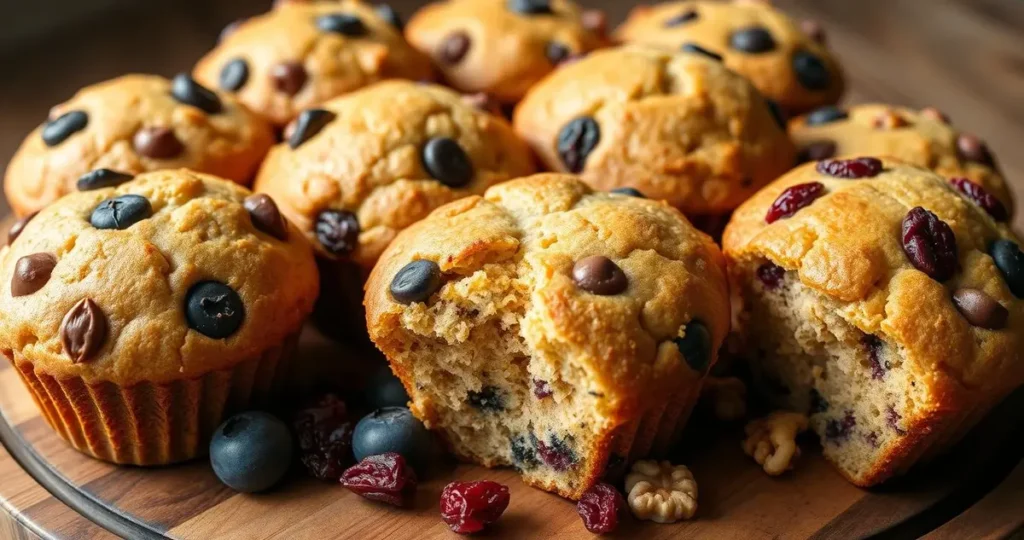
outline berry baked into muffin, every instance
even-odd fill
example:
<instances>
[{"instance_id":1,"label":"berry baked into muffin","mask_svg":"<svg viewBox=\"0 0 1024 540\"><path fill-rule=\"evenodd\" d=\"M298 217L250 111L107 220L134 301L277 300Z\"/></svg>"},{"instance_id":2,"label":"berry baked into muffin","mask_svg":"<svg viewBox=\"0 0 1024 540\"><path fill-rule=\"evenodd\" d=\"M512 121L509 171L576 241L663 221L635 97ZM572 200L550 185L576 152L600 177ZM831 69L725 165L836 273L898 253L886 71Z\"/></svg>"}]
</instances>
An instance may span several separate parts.
<instances>
[{"instance_id":1,"label":"berry baked into muffin","mask_svg":"<svg viewBox=\"0 0 1024 540\"><path fill-rule=\"evenodd\" d=\"M797 145L801 161L820 160L835 157L854 157L866 155L881 155L893 157L921 167L928 168L954 181L960 189L967 189L960 178L981 186L990 194L996 197L1003 208L991 213L999 221L1006 221L1014 209L1010 190L986 144L976 136L956 130L946 115L932 107L917 110L882 104L865 104L842 108L826 106L791 121L789 125L790 134Z\"/></svg>"},{"instance_id":2,"label":"berry baked into muffin","mask_svg":"<svg viewBox=\"0 0 1024 540\"><path fill-rule=\"evenodd\" d=\"M517 102L531 86L564 62L604 45L606 41L606 21L603 12L582 10L576 3L568 0L448 0L425 6L412 17L406 29L406 36L412 45L432 57L450 85L464 92L484 92L500 102L509 104Z\"/></svg>"},{"instance_id":3,"label":"berry baked into muffin","mask_svg":"<svg viewBox=\"0 0 1024 540\"><path fill-rule=\"evenodd\" d=\"M640 6L633 9L624 24L617 29L616 37L624 42L641 44L674 50L699 47L721 56L726 66L749 79L767 97L791 113L799 113L839 101L844 89L844 79L839 65L825 44L825 35L821 25L813 21L797 23L766 1L737 0L732 2L706 1L697 0L668 2L652 6Z\"/></svg>"},{"instance_id":4,"label":"berry baked into muffin","mask_svg":"<svg viewBox=\"0 0 1024 540\"><path fill-rule=\"evenodd\" d=\"M4 186L7 199L15 213L21 216L33 213L64 195L79 190L114 186L131 178L133 174L154 170L184 167L215 175L247 185L273 142L273 133L267 124L228 95L214 92L198 84L185 73L170 80L154 75L128 75L84 88L68 101L52 108L48 120L27 137L8 165Z\"/></svg>"},{"instance_id":5,"label":"berry baked into muffin","mask_svg":"<svg viewBox=\"0 0 1024 540\"><path fill-rule=\"evenodd\" d=\"M403 39L400 19L392 9L383 4L376 6L356 0L282 4L270 12L229 26L222 35L221 43L197 63L194 72L196 79L210 86L234 93L239 100L277 126L285 125L303 110L383 79L396 78L427 80L433 79L433 69L428 58L415 50Z\"/></svg>"},{"instance_id":6,"label":"berry baked into muffin","mask_svg":"<svg viewBox=\"0 0 1024 540\"><path fill-rule=\"evenodd\" d=\"M625 194L596 193L572 176L547 173L494 186L485 194L450 203L401 233L384 254L367 283L367 323L372 337L410 394L412 411L430 428L441 432L459 457L489 466L510 465L520 470L526 483L576 500L610 468L651 455L663 454L678 436L729 327L727 280L721 254L709 237L693 228L679 212L666 204Z\"/></svg>"},{"instance_id":7,"label":"berry baked into muffin","mask_svg":"<svg viewBox=\"0 0 1024 540\"><path fill-rule=\"evenodd\" d=\"M0 352L15 366L49 424L78 450L104 460L133 465L161 465L189 459L206 452L208 439L227 413L261 402L285 389L293 363L289 355L318 292L313 252L305 238L282 218L272 200L221 179L184 170L144 173L128 183L69 194L11 231L11 243L0 251Z\"/></svg>"},{"instance_id":8,"label":"berry baked into muffin","mask_svg":"<svg viewBox=\"0 0 1024 540\"><path fill-rule=\"evenodd\" d=\"M724 246L735 291L739 294L738 319L758 386L781 406L809 413L811 426L819 434L825 455L853 484L872 486L951 446L995 404L1024 381L1024 261L1018 240L980 204L935 173L896 161L860 158L807 163L778 180L737 209L725 233Z\"/></svg>"},{"instance_id":9,"label":"berry baked into muffin","mask_svg":"<svg viewBox=\"0 0 1024 540\"><path fill-rule=\"evenodd\" d=\"M692 217L728 213L761 187L791 168L796 153L777 115L749 82L724 67L718 60L701 51L671 52L629 46L598 51L556 72L534 87L515 110L514 122L517 133L529 143L550 169L578 173L597 190L633 188L653 199L663 199Z\"/></svg>"}]
</instances>

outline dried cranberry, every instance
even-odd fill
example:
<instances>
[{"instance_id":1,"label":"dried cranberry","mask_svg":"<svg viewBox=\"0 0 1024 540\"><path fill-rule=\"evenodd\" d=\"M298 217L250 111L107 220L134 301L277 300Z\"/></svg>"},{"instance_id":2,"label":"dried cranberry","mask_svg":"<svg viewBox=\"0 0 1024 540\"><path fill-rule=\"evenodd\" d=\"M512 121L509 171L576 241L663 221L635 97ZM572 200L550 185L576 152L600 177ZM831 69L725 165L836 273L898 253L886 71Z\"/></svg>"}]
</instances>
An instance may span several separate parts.
<instances>
[{"instance_id":1,"label":"dried cranberry","mask_svg":"<svg viewBox=\"0 0 1024 540\"><path fill-rule=\"evenodd\" d=\"M876 335L866 335L862 338L862 342L868 352L871 365L872 374L872 378L878 380L883 380L887 366L883 366L881 362L880 357L883 342Z\"/></svg>"},{"instance_id":2,"label":"dried cranberry","mask_svg":"<svg viewBox=\"0 0 1024 540\"><path fill-rule=\"evenodd\" d=\"M596 534L603 534L612 532L618 527L620 519L626 508L626 503L622 495L612 486L606 483L598 483L584 493L577 504L577 511L589 532Z\"/></svg>"},{"instance_id":3,"label":"dried cranberry","mask_svg":"<svg viewBox=\"0 0 1024 540\"><path fill-rule=\"evenodd\" d=\"M352 444L353 425L348 418L345 403L335 395L327 394L311 402L309 406L298 411L293 418L292 425L298 442L300 460L310 474L321 480L337 481L345 469L353 463Z\"/></svg>"},{"instance_id":4,"label":"dried cranberry","mask_svg":"<svg viewBox=\"0 0 1024 540\"><path fill-rule=\"evenodd\" d=\"M543 399L549 397L553 395L553 391L547 381L538 379L533 379L533 392L535 396L539 399Z\"/></svg>"},{"instance_id":5,"label":"dried cranberry","mask_svg":"<svg viewBox=\"0 0 1024 540\"><path fill-rule=\"evenodd\" d=\"M410 505L415 494L417 479L413 470L406 462L401 454L391 452L367 457L357 464L345 470L340 480L343 486L363 497L368 499L402 507Z\"/></svg>"},{"instance_id":6,"label":"dried cranberry","mask_svg":"<svg viewBox=\"0 0 1024 540\"><path fill-rule=\"evenodd\" d=\"M966 178L950 178L950 183L956 187L961 193L969 199L977 204L988 213L997 221L1006 221L1009 217L1007 210L1003 203L978 184L973 182Z\"/></svg>"},{"instance_id":7,"label":"dried cranberry","mask_svg":"<svg viewBox=\"0 0 1024 540\"><path fill-rule=\"evenodd\" d=\"M479 532L499 518L508 506L510 499L508 487L493 481L457 482L448 483L442 492L440 502L441 515L444 522L455 532L461 534L469 534Z\"/></svg>"},{"instance_id":8,"label":"dried cranberry","mask_svg":"<svg viewBox=\"0 0 1024 540\"><path fill-rule=\"evenodd\" d=\"M905 217L902 224L902 242L904 251L914 267L936 280L942 282L951 278L958 268L958 253L955 236L950 227L933 213L921 207L915 207Z\"/></svg>"},{"instance_id":9,"label":"dried cranberry","mask_svg":"<svg viewBox=\"0 0 1024 540\"><path fill-rule=\"evenodd\" d=\"M569 470L576 463L577 459L575 453L566 442L552 435L550 444L546 444L544 441L538 440L535 443L538 454L543 462L555 470L561 472Z\"/></svg>"},{"instance_id":10,"label":"dried cranberry","mask_svg":"<svg viewBox=\"0 0 1024 540\"><path fill-rule=\"evenodd\" d=\"M879 159L871 157L860 157L862 158L848 159L844 160L834 159L826 160L818 162L816 169L820 173L839 178L848 179L855 179L876 176L882 171L883 167L882 163Z\"/></svg>"},{"instance_id":11,"label":"dried cranberry","mask_svg":"<svg viewBox=\"0 0 1024 540\"><path fill-rule=\"evenodd\" d=\"M786 270L770 261L759 266L756 272L759 279L767 290L776 290L780 285L785 275Z\"/></svg>"},{"instance_id":12,"label":"dried cranberry","mask_svg":"<svg viewBox=\"0 0 1024 540\"><path fill-rule=\"evenodd\" d=\"M823 195L825 191L825 186L819 182L808 183L795 185L788 188L780 194L778 198L773 202L766 215L765 221L770 224L780 219L789 217L793 215L801 209L809 205L815 200Z\"/></svg>"}]
</instances>

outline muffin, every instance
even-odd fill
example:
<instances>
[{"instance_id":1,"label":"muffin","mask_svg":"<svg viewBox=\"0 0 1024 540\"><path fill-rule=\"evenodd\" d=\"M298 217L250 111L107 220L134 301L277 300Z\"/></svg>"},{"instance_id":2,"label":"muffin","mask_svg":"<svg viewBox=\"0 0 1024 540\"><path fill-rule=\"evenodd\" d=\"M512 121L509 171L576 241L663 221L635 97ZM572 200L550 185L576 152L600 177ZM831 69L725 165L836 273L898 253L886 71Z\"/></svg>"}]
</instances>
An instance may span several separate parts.
<instances>
[{"instance_id":1,"label":"muffin","mask_svg":"<svg viewBox=\"0 0 1024 540\"><path fill-rule=\"evenodd\" d=\"M698 46L721 56L726 66L749 79L768 98L776 102L787 112L795 114L838 102L844 90L844 80L839 64L825 44L825 34L820 24L813 21L796 22L766 1L735 0L731 2L688 0L635 7L625 22L617 30L616 37L623 42L643 44L670 50Z\"/></svg>"},{"instance_id":2,"label":"muffin","mask_svg":"<svg viewBox=\"0 0 1024 540\"><path fill-rule=\"evenodd\" d=\"M602 12L592 10L586 11L570 0L449 0L426 5L412 17L406 29L406 37L414 47L433 58L449 85L466 93L484 92L504 104L513 104L525 95L528 89L561 64L606 44L606 19Z\"/></svg>"},{"instance_id":3,"label":"muffin","mask_svg":"<svg viewBox=\"0 0 1024 540\"><path fill-rule=\"evenodd\" d=\"M186 460L205 453L209 438L224 416L233 411L264 402L286 388L293 365L290 354L317 294L316 269L311 247L301 233L283 219L271 199L221 179L185 170L145 173L122 185L70 194L41 211L15 234L13 242L0 250L0 348L0 353L15 366L49 424L76 449L100 459L120 464L162 465Z\"/></svg>"},{"instance_id":4,"label":"muffin","mask_svg":"<svg viewBox=\"0 0 1024 540\"><path fill-rule=\"evenodd\" d=\"M439 86L401 81L386 81L323 104L322 108L307 110L286 130L288 140L272 149L258 175L254 188L273 197L282 211L315 244L321 260L322 295L317 316L326 332L336 337L365 338L362 285L379 256L397 233L443 204L474 193L480 193L496 183L535 172L529 148L516 137L508 123L465 102L459 94Z\"/></svg>"},{"instance_id":5,"label":"muffin","mask_svg":"<svg viewBox=\"0 0 1024 540\"><path fill-rule=\"evenodd\" d=\"M858 486L872 486L952 446L995 404L1024 381L1024 256L1014 235L978 204L935 173L895 160L858 159L811 162L792 171L739 207L725 232L724 245L736 294L739 326L758 386L777 405L808 414L827 457L845 477Z\"/></svg>"},{"instance_id":6,"label":"muffin","mask_svg":"<svg viewBox=\"0 0 1024 540\"><path fill-rule=\"evenodd\" d=\"M52 108L47 121L28 136L8 165L4 186L7 199L15 213L20 216L30 215L69 192L101 186L113 186L141 172L182 167L220 176L247 186L273 141L270 126L228 95L214 92L198 84L184 73L170 80L154 75L128 75L84 88L68 101Z\"/></svg>"},{"instance_id":7,"label":"muffin","mask_svg":"<svg viewBox=\"0 0 1024 540\"><path fill-rule=\"evenodd\" d=\"M723 257L715 244L668 204L629 195L594 192L572 175L542 174L491 187L484 196L469 197L444 206L398 235L373 271L366 287L367 324L373 341L386 356L411 397L411 410L431 429L439 431L459 457L488 466L515 466L528 484L576 500L606 473L636 459L664 454L676 441L729 327L729 302Z\"/></svg>"},{"instance_id":8,"label":"muffin","mask_svg":"<svg viewBox=\"0 0 1024 540\"><path fill-rule=\"evenodd\" d=\"M749 82L732 72L706 51L670 52L629 46L599 51L552 74L533 88L517 108L514 119L515 128L551 170L577 173L597 190L633 188L651 198L665 200L691 217L726 214L761 187L792 167L796 153L777 115Z\"/></svg>"},{"instance_id":9,"label":"muffin","mask_svg":"<svg viewBox=\"0 0 1024 540\"><path fill-rule=\"evenodd\" d=\"M914 165L930 169L948 178L964 178L981 186L1005 207L1005 216L999 216L1003 222L1011 217L1014 205L1011 192L987 146L976 136L958 131L951 125L948 117L936 108L930 107L919 110L883 104L864 104L842 108L826 106L789 122L790 135L798 147L801 161L818 160L836 157L854 157L864 155L881 155L894 157Z\"/></svg>"},{"instance_id":10,"label":"muffin","mask_svg":"<svg viewBox=\"0 0 1024 540\"><path fill-rule=\"evenodd\" d=\"M434 74L429 59L412 48L403 38L401 24L394 11L384 6L373 6L357 0L342 0L333 2L283 3L270 12L230 26L222 35L221 43L197 63L193 75L202 83L235 94L240 101L275 125L284 126L303 110L384 79L395 78L430 81Z\"/></svg>"}]
</instances>

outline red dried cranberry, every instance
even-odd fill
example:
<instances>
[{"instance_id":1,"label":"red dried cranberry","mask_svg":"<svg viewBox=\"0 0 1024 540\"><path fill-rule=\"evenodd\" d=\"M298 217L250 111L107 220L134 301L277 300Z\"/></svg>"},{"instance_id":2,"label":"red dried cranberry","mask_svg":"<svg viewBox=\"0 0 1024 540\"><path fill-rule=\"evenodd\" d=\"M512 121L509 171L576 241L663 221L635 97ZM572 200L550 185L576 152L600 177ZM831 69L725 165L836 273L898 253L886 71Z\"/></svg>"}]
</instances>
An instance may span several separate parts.
<instances>
[{"instance_id":1,"label":"red dried cranberry","mask_svg":"<svg viewBox=\"0 0 1024 540\"><path fill-rule=\"evenodd\" d=\"M538 379L533 379L533 392L535 396L539 399L543 399L549 397L553 395L553 391L547 381Z\"/></svg>"},{"instance_id":2,"label":"red dried cranberry","mask_svg":"<svg viewBox=\"0 0 1024 540\"><path fill-rule=\"evenodd\" d=\"M816 169L820 173L839 178L850 179L855 179L876 176L882 171L883 167L882 163L879 159L871 157L862 157L860 158L842 160L832 159L818 162Z\"/></svg>"},{"instance_id":3,"label":"red dried cranberry","mask_svg":"<svg viewBox=\"0 0 1024 540\"><path fill-rule=\"evenodd\" d=\"M914 266L935 280L942 282L951 278L958 268L958 253L955 236L950 227L933 213L921 207L915 207L905 217L902 224L902 242L904 251Z\"/></svg>"},{"instance_id":4,"label":"red dried cranberry","mask_svg":"<svg viewBox=\"0 0 1024 540\"><path fill-rule=\"evenodd\" d=\"M815 200L823 195L825 191L825 186L819 182L813 182L791 186L783 191L773 203L766 214L765 221L770 224L780 219L789 217L793 215L801 209L809 205Z\"/></svg>"},{"instance_id":5,"label":"red dried cranberry","mask_svg":"<svg viewBox=\"0 0 1024 540\"><path fill-rule=\"evenodd\" d=\"M461 534L469 534L478 532L497 520L509 505L510 497L508 487L493 481L457 482L448 483L442 492L440 502L441 518L455 532Z\"/></svg>"},{"instance_id":6,"label":"red dried cranberry","mask_svg":"<svg viewBox=\"0 0 1024 540\"><path fill-rule=\"evenodd\" d=\"M392 452L366 457L359 463L344 471L340 481L343 486L363 497L368 499L402 507L410 505L415 494L417 479L413 469L408 466L403 456L397 453Z\"/></svg>"},{"instance_id":7,"label":"red dried cranberry","mask_svg":"<svg viewBox=\"0 0 1024 540\"><path fill-rule=\"evenodd\" d=\"M969 199L977 204L988 213L997 221L1006 221L1009 217L1008 213L1003 203L978 184L973 182L969 179L960 177L950 179L950 183L956 187L961 193Z\"/></svg>"},{"instance_id":8,"label":"red dried cranberry","mask_svg":"<svg viewBox=\"0 0 1024 540\"><path fill-rule=\"evenodd\" d=\"M345 403L335 395L327 394L315 400L307 407L300 410L294 415L292 424L298 443L300 460L307 470L312 476L321 480L337 481L345 469L353 463L352 442L353 425L348 419Z\"/></svg>"},{"instance_id":9,"label":"red dried cranberry","mask_svg":"<svg viewBox=\"0 0 1024 540\"><path fill-rule=\"evenodd\" d=\"M786 270L770 261L768 261L756 269L757 276L767 290L776 290L780 285L785 275Z\"/></svg>"},{"instance_id":10,"label":"red dried cranberry","mask_svg":"<svg viewBox=\"0 0 1024 540\"><path fill-rule=\"evenodd\" d=\"M589 532L596 534L604 534L613 532L618 526L620 519L626 508L626 503L622 495L612 486L606 483L598 483L584 493L577 504L577 511Z\"/></svg>"},{"instance_id":11,"label":"red dried cranberry","mask_svg":"<svg viewBox=\"0 0 1024 540\"><path fill-rule=\"evenodd\" d=\"M543 462L555 470L561 472L569 470L576 463L577 457L567 443L557 437L552 436L550 445L540 440L536 441L537 452Z\"/></svg>"}]
</instances>

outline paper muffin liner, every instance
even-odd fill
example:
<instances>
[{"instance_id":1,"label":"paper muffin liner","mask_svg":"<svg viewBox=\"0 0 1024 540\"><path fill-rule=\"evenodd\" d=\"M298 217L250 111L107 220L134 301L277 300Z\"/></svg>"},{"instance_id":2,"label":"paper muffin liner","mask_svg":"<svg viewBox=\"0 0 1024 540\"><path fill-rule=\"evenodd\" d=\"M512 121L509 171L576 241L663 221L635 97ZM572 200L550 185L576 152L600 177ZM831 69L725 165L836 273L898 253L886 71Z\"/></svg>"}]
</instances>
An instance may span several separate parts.
<instances>
[{"instance_id":1,"label":"paper muffin liner","mask_svg":"<svg viewBox=\"0 0 1024 540\"><path fill-rule=\"evenodd\" d=\"M318 256L317 262L320 278L320 294L314 307L313 322L321 332L333 339L357 345L371 345L366 324L366 316L363 304L365 276L360 266L354 262L342 260L331 260Z\"/></svg>"},{"instance_id":2,"label":"paper muffin liner","mask_svg":"<svg viewBox=\"0 0 1024 540\"><path fill-rule=\"evenodd\" d=\"M214 431L227 416L246 408L268 404L269 400L288 391L294 385L297 363L292 360L301 330L290 335L281 343L263 351L260 355L242 361L230 368L210 372L197 378L177 380L163 383L143 382L128 387L109 382L85 382L81 377L57 378L37 369L31 360L16 352L8 359L16 368L47 421L57 433L79 451L108 462L145 466L165 465L192 459L205 454Z\"/></svg>"}]
</instances>

